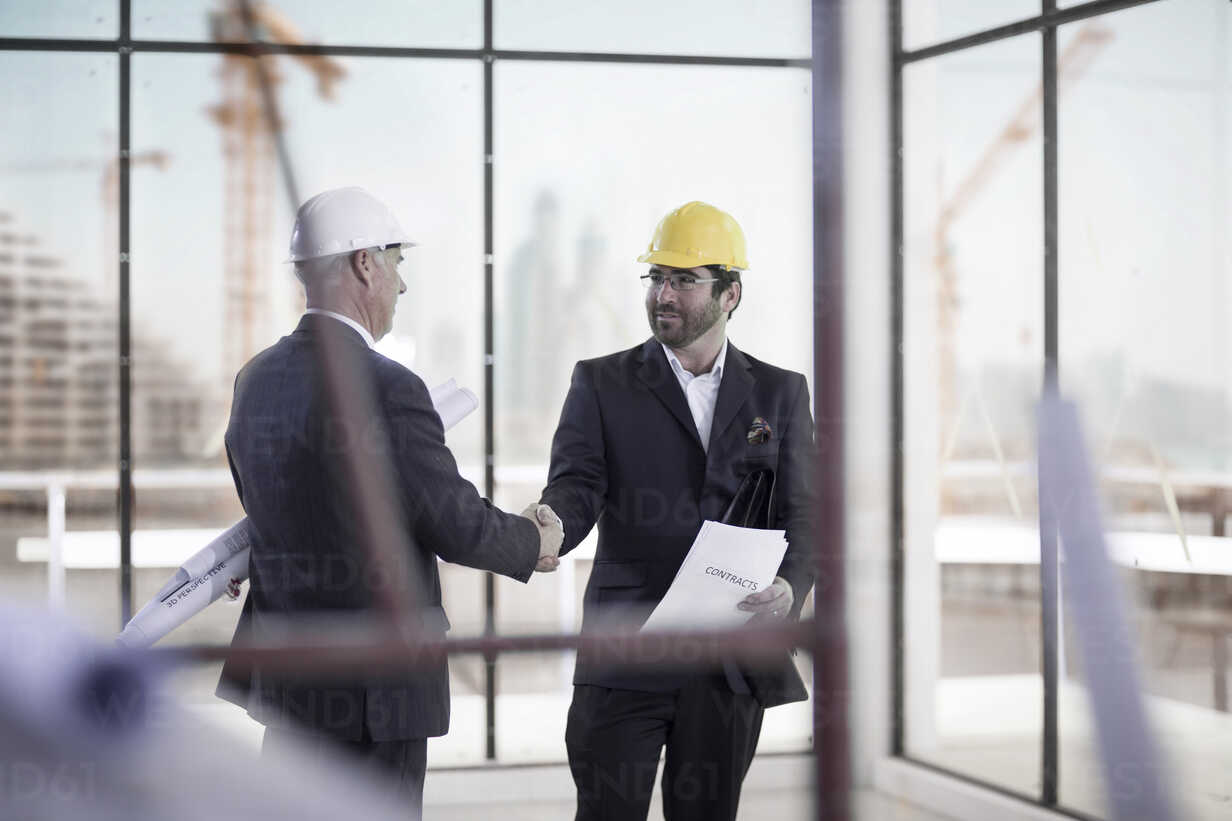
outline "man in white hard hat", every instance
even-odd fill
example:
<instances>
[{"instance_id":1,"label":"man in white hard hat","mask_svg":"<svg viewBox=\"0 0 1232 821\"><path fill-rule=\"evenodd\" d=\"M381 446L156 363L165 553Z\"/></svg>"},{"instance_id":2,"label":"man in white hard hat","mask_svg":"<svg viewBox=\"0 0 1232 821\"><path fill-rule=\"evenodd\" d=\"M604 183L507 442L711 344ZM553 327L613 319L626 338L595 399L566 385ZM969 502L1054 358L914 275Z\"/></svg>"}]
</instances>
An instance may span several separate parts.
<instances>
[{"instance_id":1,"label":"man in white hard hat","mask_svg":"<svg viewBox=\"0 0 1232 821\"><path fill-rule=\"evenodd\" d=\"M362 546L376 534L366 531L352 470L371 471L394 502L384 509L411 546L405 564L425 637L443 638L448 627L435 557L527 581L534 570L553 571L562 537L559 521L532 505L520 517L497 510L460 476L426 386L412 371L372 350L373 343L391 330L396 300L407 288L397 269L410 240L386 205L359 188L341 188L316 195L300 207L291 240L291 260L307 294L307 311L295 331L253 358L238 374L225 444L236 486L255 535L250 561L251 584L235 641L277 641L276 621L325 617L324 625L373 610L383 585ZM266 728L263 749L308 748L324 758L339 750L397 787L418 814L421 809L427 738L447 733L449 720L448 672L444 658L399 674L362 670L328 678L279 671L224 669L218 695L241 705ZM368 397L362 431L350 436L339 405L356 397L338 394L339 373Z\"/></svg>"},{"instance_id":2,"label":"man in white hard hat","mask_svg":"<svg viewBox=\"0 0 1232 821\"><path fill-rule=\"evenodd\" d=\"M738 609L760 619L795 619L813 582L809 518L813 429L806 378L746 355L727 341L726 325L742 299L741 271L747 268L744 233L731 215L702 202L690 202L664 216L640 262L647 263L645 308L653 337L628 350L577 364L552 445L549 481L540 498L564 520L564 555L599 525L595 561L584 596L583 632L603 624L641 625L666 593L705 519L787 531L788 548L772 585L743 599ZM754 668L733 661L714 668L652 672L603 665L590 654L578 652L566 732L567 751L578 797L576 820L643 821L647 816L659 760L666 748L662 780L664 815L673 821L731 821L736 817L742 782L756 749L764 708L807 698L802 682L786 652L777 664Z\"/></svg>"}]
</instances>

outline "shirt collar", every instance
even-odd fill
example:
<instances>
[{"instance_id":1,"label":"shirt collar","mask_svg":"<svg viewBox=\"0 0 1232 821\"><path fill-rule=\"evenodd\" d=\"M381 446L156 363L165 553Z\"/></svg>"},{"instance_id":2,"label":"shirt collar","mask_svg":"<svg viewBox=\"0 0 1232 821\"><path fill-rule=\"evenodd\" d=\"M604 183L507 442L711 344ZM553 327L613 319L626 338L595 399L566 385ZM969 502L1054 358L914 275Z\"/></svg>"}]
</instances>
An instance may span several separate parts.
<instances>
[{"instance_id":1,"label":"shirt collar","mask_svg":"<svg viewBox=\"0 0 1232 821\"><path fill-rule=\"evenodd\" d=\"M317 308L309 308L304 312L307 314L324 315L335 319L344 323L359 333L369 348L373 348L376 343L372 335L367 329L350 317L334 312Z\"/></svg>"},{"instance_id":2,"label":"shirt collar","mask_svg":"<svg viewBox=\"0 0 1232 821\"><path fill-rule=\"evenodd\" d=\"M725 339L723 344L712 368L708 373L699 375L693 374L685 369L671 349L667 346L660 343L674 372L681 378L690 381L695 378L710 376L717 380L721 379L729 342Z\"/></svg>"}]
</instances>

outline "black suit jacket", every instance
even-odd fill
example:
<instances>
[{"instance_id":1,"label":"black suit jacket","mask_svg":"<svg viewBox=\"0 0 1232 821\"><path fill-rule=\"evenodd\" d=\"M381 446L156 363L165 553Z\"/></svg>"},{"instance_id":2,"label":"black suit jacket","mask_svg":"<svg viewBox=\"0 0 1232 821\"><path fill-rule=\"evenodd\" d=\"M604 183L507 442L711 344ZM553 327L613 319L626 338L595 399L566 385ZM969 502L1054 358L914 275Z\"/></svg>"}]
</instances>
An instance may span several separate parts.
<instances>
[{"instance_id":1,"label":"black suit jacket","mask_svg":"<svg viewBox=\"0 0 1232 821\"><path fill-rule=\"evenodd\" d=\"M583 632L610 621L639 626L667 591L704 520L720 520L747 473L762 467L773 469L777 480L769 527L786 529L789 546L778 573L791 584L795 598L792 616L796 616L813 582L811 539L813 427L804 375L765 364L729 345L716 403L708 450L704 450L684 394L660 344L652 338L634 349L577 364L553 442L549 482L540 498L561 516L566 531L562 554L575 547L598 522L599 531L596 558L584 597ZM573 683L649 691L668 691L679 686L680 676L625 671L602 665L584 654L579 655ZM770 428L765 441L755 441L748 434L759 418Z\"/></svg>"},{"instance_id":2,"label":"black suit jacket","mask_svg":"<svg viewBox=\"0 0 1232 821\"><path fill-rule=\"evenodd\" d=\"M443 637L449 626L442 604L436 557L528 581L539 555L539 532L528 519L498 511L460 476L424 383L413 372L369 349L357 332L333 318L306 314L295 331L252 359L238 374L225 442L234 480L255 538L250 557L250 588L234 641L274 641L275 620L291 617L350 616L374 609L374 578L362 548L360 529L346 478L345 453L355 450L372 465L388 459L399 518L414 546L408 569L418 585L423 626L428 636ZM421 738L447 733L449 717L448 671L443 659L403 675L355 674L327 679L254 670L251 675L225 666L217 694L246 708L253 719L270 726L307 726L349 739L361 739L364 729L376 741ZM323 382L318 346L331 336L344 366L363 376L376 412L357 441L346 441Z\"/></svg>"}]
</instances>

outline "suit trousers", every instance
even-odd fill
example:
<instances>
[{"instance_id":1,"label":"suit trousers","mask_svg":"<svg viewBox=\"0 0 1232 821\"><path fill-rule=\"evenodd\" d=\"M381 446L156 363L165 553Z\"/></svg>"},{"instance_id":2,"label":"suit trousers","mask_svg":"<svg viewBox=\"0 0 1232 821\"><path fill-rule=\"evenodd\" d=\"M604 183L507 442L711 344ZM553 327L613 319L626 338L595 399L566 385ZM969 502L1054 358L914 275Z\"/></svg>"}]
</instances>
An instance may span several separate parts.
<instances>
[{"instance_id":1,"label":"suit trousers","mask_svg":"<svg viewBox=\"0 0 1232 821\"><path fill-rule=\"evenodd\" d=\"M423 791L426 768L427 739L411 739L387 741L373 741L365 729L363 738L357 741L341 739L309 728L284 728L266 727L261 748L263 756L278 756L283 750L296 750L314 760L342 757L351 760L357 770L388 783L395 800L404 799L410 811L407 818L420 819L422 815Z\"/></svg>"},{"instance_id":2,"label":"suit trousers","mask_svg":"<svg viewBox=\"0 0 1232 821\"><path fill-rule=\"evenodd\" d=\"M576 821L642 821L647 818L661 751L667 747L662 778L663 811L666 821L735 821L742 784L754 755L765 710L750 695L733 693L721 675L700 675L690 679L678 692L654 693L576 684L568 715L566 741L570 767L578 793Z\"/></svg>"}]
</instances>

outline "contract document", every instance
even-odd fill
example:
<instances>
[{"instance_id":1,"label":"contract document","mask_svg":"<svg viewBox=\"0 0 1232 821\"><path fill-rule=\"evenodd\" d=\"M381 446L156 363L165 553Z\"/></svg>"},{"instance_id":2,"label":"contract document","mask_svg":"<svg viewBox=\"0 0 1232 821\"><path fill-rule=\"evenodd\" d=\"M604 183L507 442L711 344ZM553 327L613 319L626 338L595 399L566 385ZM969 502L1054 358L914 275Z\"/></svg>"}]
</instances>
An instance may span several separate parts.
<instances>
[{"instance_id":1,"label":"contract document","mask_svg":"<svg viewBox=\"0 0 1232 821\"><path fill-rule=\"evenodd\" d=\"M784 530L771 530L743 528L706 520L667 592L642 627L642 631L708 629L719 629L739 626L748 621L752 614L737 609L737 604L749 594L763 590L773 582L788 546Z\"/></svg>"}]
</instances>

